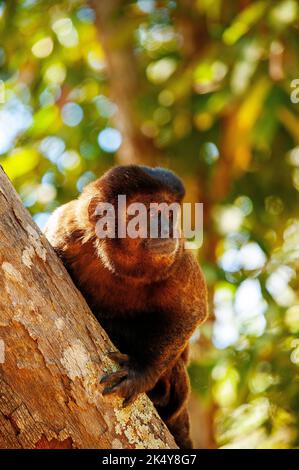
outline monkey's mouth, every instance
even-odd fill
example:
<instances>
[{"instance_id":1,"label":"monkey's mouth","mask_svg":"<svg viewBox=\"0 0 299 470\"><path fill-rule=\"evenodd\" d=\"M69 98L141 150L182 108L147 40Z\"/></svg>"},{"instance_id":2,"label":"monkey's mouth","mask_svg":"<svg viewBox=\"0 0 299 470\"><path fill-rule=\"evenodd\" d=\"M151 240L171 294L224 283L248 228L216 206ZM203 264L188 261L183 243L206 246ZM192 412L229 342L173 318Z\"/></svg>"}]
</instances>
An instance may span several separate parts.
<instances>
[{"instance_id":1,"label":"monkey's mouth","mask_svg":"<svg viewBox=\"0 0 299 470\"><path fill-rule=\"evenodd\" d=\"M159 238L155 239L147 239L146 242L146 246L148 250L154 254L169 254L175 251L177 247L178 243L178 240L173 238L166 238L164 239Z\"/></svg>"}]
</instances>

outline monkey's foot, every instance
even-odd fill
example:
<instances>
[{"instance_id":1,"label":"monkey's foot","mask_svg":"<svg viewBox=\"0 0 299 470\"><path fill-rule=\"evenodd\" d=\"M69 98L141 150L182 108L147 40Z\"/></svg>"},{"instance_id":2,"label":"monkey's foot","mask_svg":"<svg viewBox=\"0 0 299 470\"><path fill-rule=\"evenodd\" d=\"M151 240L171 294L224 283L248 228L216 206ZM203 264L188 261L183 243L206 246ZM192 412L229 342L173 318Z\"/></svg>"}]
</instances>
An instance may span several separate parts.
<instances>
[{"instance_id":1,"label":"monkey's foot","mask_svg":"<svg viewBox=\"0 0 299 470\"><path fill-rule=\"evenodd\" d=\"M128 355L117 352L111 352L107 355L121 366L121 367L117 372L104 375L99 382L106 385L102 393L104 395L116 393L117 394L124 398L123 405L125 407L132 403L137 397L141 393L145 391L144 384L144 375L135 369L130 362L130 359Z\"/></svg>"}]
</instances>

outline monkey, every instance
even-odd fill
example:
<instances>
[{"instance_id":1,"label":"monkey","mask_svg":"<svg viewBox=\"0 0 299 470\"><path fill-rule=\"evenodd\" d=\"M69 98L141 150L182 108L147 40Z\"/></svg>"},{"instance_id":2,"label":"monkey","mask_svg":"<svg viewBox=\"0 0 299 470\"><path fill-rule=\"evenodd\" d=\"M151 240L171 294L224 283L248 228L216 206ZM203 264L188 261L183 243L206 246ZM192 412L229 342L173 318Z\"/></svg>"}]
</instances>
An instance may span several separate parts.
<instances>
[{"instance_id":1,"label":"monkey","mask_svg":"<svg viewBox=\"0 0 299 470\"><path fill-rule=\"evenodd\" d=\"M161 225L158 238L151 238L147 230L146 237L117 237L117 226L113 237L98 238L96 228L103 215L96 210L99 205L108 202L115 208L119 207L118 196L125 195L128 201L123 214L126 224L129 219L127 208L130 203L142 202L150 213L151 203L181 204L185 191L182 181L172 172L165 169L134 165L113 167L100 178L86 186L78 198L56 209L46 225L45 234L68 270L74 282L85 298L95 316L120 352L111 351L108 356L121 366L117 371L103 376L100 381L103 386L103 396L115 393L123 398L123 407L131 404L139 394L145 392L153 402L160 416L173 435L178 446L187 449L192 448L189 418L187 407L190 385L187 371L189 340L198 325L204 322L207 317L207 290L203 273L192 252L185 249L183 235L174 238L170 211L166 218L172 230L168 238L161 237Z\"/></svg>"}]
</instances>

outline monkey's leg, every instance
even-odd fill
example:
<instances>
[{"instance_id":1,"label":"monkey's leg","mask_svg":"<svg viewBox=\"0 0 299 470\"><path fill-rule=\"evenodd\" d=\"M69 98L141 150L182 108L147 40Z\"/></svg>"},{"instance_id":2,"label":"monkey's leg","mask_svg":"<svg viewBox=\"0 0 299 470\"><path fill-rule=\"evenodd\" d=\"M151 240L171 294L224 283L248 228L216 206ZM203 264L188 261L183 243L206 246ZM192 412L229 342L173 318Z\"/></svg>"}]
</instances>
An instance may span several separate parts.
<instances>
[{"instance_id":1,"label":"monkey's leg","mask_svg":"<svg viewBox=\"0 0 299 470\"><path fill-rule=\"evenodd\" d=\"M170 418L166 423L168 428L174 437L177 445L182 449L192 449L193 445L192 441L190 437L190 423L188 411L186 406L184 406L178 415L177 414L174 418Z\"/></svg>"},{"instance_id":2,"label":"monkey's leg","mask_svg":"<svg viewBox=\"0 0 299 470\"><path fill-rule=\"evenodd\" d=\"M190 388L189 379L184 362L184 358L180 358L171 370L165 375L164 379L166 383L168 382L168 392L165 396L165 402L163 402L157 394L157 386L148 394L153 401L161 417L166 424L173 435L178 446L185 449L192 448L192 442L190 438L190 429L189 418L187 410L187 402ZM167 387L164 387L166 392Z\"/></svg>"}]
</instances>

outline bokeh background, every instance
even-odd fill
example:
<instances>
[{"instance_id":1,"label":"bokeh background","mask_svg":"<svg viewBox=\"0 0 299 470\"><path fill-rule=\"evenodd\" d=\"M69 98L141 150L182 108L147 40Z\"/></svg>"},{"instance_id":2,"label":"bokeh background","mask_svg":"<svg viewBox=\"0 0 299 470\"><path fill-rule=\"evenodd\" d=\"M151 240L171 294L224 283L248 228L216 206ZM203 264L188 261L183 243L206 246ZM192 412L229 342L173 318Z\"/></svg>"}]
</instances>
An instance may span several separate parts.
<instances>
[{"instance_id":1,"label":"bokeh background","mask_svg":"<svg viewBox=\"0 0 299 470\"><path fill-rule=\"evenodd\" d=\"M296 0L193 0L84 1L10 0L0 3L0 161L36 222L42 228L50 214L57 206L77 196L85 185L116 163L141 163L166 166L176 171L186 183L188 202L204 202L204 243L197 255L209 282L210 320L192 337L192 361L189 370L193 389L190 407L196 447L271 448L293 448L299 445L299 305L298 301L299 235L299 105L291 101L292 81L299 78L299 6Z\"/></svg>"}]
</instances>

